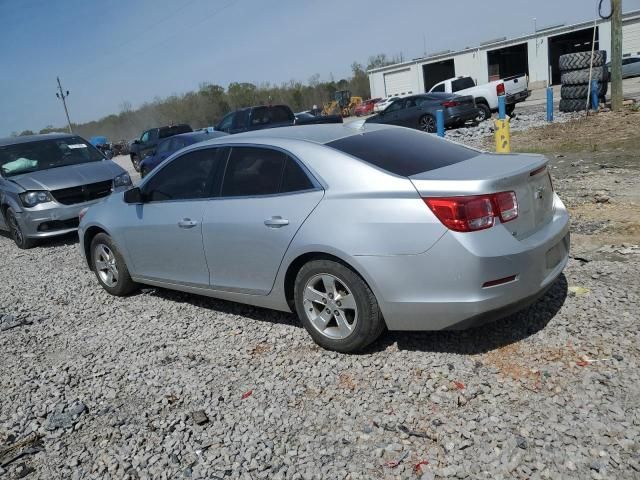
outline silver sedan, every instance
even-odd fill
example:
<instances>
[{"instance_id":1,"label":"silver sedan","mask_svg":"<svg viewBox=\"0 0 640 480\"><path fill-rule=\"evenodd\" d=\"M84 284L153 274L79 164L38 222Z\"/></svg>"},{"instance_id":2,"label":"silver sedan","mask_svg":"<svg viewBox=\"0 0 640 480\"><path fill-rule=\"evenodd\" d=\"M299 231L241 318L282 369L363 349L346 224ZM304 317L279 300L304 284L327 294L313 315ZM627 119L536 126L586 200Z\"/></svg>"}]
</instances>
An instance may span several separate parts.
<instances>
[{"instance_id":1,"label":"silver sedan","mask_svg":"<svg viewBox=\"0 0 640 480\"><path fill-rule=\"evenodd\" d=\"M539 155L497 155L474 150L409 128L354 124L287 127L231 136L202 143L176 153L136 187L83 211L79 231L82 254L103 288L115 295L128 295L142 283L296 313L313 339L324 348L345 352L359 350L374 341L387 328L391 330L427 330L458 329L501 318L532 303L552 285L567 263L569 247L569 216L560 198L554 193L546 159Z\"/></svg>"}]
</instances>

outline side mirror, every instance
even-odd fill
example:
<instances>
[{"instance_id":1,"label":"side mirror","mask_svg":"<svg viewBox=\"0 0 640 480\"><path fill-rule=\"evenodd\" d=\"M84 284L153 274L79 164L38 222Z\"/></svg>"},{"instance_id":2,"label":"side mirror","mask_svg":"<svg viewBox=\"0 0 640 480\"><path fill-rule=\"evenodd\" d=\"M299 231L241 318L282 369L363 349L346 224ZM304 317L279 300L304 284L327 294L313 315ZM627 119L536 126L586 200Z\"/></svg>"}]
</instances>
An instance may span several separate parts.
<instances>
[{"instance_id":1,"label":"side mirror","mask_svg":"<svg viewBox=\"0 0 640 480\"><path fill-rule=\"evenodd\" d=\"M142 192L139 187L135 187L128 190L124 192L124 199L125 203L130 204L140 204L144 203L143 200L143 196Z\"/></svg>"}]
</instances>

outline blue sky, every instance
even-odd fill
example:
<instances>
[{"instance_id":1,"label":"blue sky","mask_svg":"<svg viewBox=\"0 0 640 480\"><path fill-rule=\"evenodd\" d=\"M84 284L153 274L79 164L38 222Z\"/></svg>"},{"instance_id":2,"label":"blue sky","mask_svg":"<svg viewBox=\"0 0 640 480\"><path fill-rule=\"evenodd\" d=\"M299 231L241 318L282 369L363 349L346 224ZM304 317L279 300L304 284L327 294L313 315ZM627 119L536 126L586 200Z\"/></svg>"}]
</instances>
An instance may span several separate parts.
<instances>
[{"instance_id":1,"label":"blue sky","mask_svg":"<svg viewBox=\"0 0 640 480\"><path fill-rule=\"evenodd\" d=\"M50 124L60 126L65 124L64 110L55 96L57 74L70 92L69 105L72 121L83 122L118 112L123 102L129 102L135 107L154 98L196 89L202 81L226 86L234 81L279 83L293 79L306 81L316 72L326 79L332 74L336 80L348 75L352 61L364 62L375 53L400 54L410 59L423 54L425 41L429 52L460 48L501 36L514 36L532 31L535 16L538 27L594 19L597 0L510 0L505 3L474 0L437 1L418 0L103 0L0 0L0 136L27 129L38 130ZM624 11L640 9L640 0L624 0Z\"/></svg>"}]
</instances>

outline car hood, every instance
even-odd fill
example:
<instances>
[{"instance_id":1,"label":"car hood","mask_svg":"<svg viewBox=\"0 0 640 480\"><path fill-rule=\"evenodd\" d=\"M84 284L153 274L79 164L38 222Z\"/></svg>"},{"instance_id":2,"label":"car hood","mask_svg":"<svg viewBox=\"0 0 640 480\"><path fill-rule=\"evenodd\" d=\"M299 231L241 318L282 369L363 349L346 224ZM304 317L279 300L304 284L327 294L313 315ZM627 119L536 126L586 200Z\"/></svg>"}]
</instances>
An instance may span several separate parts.
<instances>
[{"instance_id":1,"label":"car hood","mask_svg":"<svg viewBox=\"0 0 640 480\"><path fill-rule=\"evenodd\" d=\"M125 172L123 168L111 161L105 160L106 161L91 162L55 168L34 172L27 173L10 177L10 180L17 184L26 190L54 190L67 188L109 180Z\"/></svg>"}]
</instances>

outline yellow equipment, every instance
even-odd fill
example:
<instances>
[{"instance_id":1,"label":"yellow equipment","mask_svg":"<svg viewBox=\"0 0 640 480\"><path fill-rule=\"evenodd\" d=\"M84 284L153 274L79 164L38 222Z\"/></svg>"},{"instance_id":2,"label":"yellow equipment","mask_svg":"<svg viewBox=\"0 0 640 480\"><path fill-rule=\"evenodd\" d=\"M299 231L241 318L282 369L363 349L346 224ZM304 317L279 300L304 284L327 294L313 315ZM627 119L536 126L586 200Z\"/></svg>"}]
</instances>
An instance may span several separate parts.
<instances>
[{"instance_id":1,"label":"yellow equipment","mask_svg":"<svg viewBox=\"0 0 640 480\"><path fill-rule=\"evenodd\" d=\"M495 120L495 133L496 153L511 153L510 140L510 124L508 118L504 120Z\"/></svg>"},{"instance_id":2,"label":"yellow equipment","mask_svg":"<svg viewBox=\"0 0 640 480\"><path fill-rule=\"evenodd\" d=\"M359 96L351 96L351 92L348 90L344 90L340 91L336 91L334 95L334 100L324 105L322 115L341 114L344 118L354 114L355 108L364 100Z\"/></svg>"}]
</instances>

